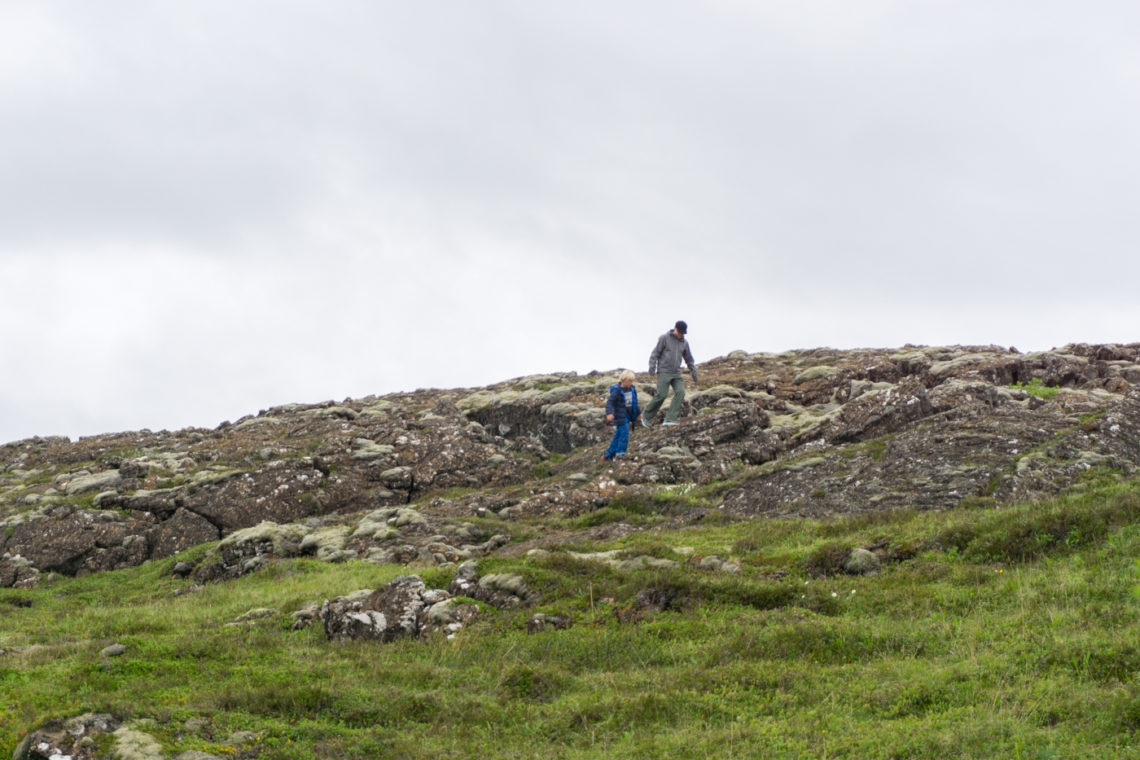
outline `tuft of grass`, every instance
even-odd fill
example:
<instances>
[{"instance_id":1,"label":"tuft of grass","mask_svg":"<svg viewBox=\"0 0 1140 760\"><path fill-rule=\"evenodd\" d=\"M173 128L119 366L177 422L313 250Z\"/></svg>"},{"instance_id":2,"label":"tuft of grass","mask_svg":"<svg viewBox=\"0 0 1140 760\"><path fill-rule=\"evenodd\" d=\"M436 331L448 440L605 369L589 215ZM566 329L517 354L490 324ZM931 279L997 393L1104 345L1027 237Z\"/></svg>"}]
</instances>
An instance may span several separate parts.
<instances>
[{"instance_id":1,"label":"tuft of grass","mask_svg":"<svg viewBox=\"0 0 1140 760\"><path fill-rule=\"evenodd\" d=\"M547 667L540 664L513 664L504 670L497 683L500 699L507 703L519 700L527 702L542 703L552 702L566 690L572 679L568 674L557 668Z\"/></svg>"},{"instance_id":2,"label":"tuft of grass","mask_svg":"<svg viewBox=\"0 0 1140 760\"><path fill-rule=\"evenodd\" d=\"M1039 378L1034 377L1027 382L1019 382L1011 384L1009 387L1019 390L1023 390L1035 397L1046 400L1050 399L1057 395L1061 389L1055 386L1048 386Z\"/></svg>"},{"instance_id":3,"label":"tuft of grass","mask_svg":"<svg viewBox=\"0 0 1140 760\"><path fill-rule=\"evenodd\" d=\"M804 568L808 575L815 577L820 577L836 575L842 572L844 564L851 555L851 547L841 543L830 542L824 544L813 551L805 558Z\"/></svg>"},{"instance_id":4,"label":"tuft of grass","mask_svg":"<svg viewBox=\"0 0 1140 760\"><path fill-rule=\"evenodd\" d=\"M615 523L626 523L639 526L654 524L672 516L704 515L714 505L708 496L708 489L666 487L646 498L642 495L630 493L619 493L603 507L580 516L570 523L571 527L586 528Z\"/></svg>"}]
</instances>

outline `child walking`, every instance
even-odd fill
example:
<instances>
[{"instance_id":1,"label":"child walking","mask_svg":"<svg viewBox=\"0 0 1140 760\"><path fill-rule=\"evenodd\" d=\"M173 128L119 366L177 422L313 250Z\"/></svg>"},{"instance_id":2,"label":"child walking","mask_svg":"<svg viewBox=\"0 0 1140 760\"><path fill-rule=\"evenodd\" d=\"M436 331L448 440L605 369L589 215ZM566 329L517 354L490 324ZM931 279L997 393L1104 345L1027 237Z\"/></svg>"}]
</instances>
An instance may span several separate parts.
<instances>
[{"instance_id":1,"label":"child walking","mask_svg":"<svg viewBox=\"0 0 1140 760\"><path fill-rule=\"evenodd\" d=\"M609 447L602 456L605 461L611 461L617 456L624 456L628 446L630 424L637 421L641 413L638 403L636 390L633 385L635 377L633 371L625 370L619 375L619 383L611 386L605 409L607 421L614 424L616 429Z\"/></svg>"}]
</instances>

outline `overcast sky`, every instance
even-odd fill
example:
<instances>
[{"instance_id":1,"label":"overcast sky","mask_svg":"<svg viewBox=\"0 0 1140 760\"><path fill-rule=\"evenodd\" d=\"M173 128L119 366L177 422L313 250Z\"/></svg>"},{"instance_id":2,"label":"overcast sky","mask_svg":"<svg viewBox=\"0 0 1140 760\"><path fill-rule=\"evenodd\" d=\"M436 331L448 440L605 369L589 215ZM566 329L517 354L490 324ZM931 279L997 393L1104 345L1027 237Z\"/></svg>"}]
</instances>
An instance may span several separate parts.
<instances>
[{"instance_id":1,"label":"overcast sky","mask_svg":"<svg viewBox=\"0 0 1140 760\"><path fill-rule=\"evenodd\" d=\"M415 390L479 386L526 374L628 367L641 372L658 336L683 318L698 362L730 351L992 343L1035 351L1074 342L1140 341L1140 3L1036 0L492 1L2 0L0 21L0 439L215 425L275 405Z\"/></svg>"}]
</instances>

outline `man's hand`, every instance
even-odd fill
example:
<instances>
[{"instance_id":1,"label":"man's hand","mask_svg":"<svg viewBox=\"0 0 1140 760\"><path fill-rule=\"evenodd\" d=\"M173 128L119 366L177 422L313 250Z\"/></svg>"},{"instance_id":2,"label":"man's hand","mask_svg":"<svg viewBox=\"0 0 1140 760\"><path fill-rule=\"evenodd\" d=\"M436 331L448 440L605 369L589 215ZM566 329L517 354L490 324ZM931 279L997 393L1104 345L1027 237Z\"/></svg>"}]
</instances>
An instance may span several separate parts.
<instances>
[{"instance_id":1,"label":"man's hand","mask_svg":"<svg viewBox=\"0 0 1140 760\"><path fill-rule=\"evenodd\" d=\"M607 414L606 417L607 421L612 423L614 419L614 415L611 413L612 414Z\"/></svg>"}]
</instances>

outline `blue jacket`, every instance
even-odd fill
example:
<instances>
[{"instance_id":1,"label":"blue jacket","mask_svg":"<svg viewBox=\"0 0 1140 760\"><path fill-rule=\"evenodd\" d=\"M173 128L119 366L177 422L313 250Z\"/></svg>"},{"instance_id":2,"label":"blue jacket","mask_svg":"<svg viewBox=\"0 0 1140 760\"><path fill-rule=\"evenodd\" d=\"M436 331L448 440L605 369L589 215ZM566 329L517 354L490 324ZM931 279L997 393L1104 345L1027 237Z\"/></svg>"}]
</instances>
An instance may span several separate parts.
<instances>
[{"instance_id":1,"label":"blue jacket","mask_svg":"<svg viewBox=\"0 0 1140 760\"><path fill-rule=\"evenodd\" d=\"M635 420L640 412L635 385L631 385L630 390L632 394L632 404L630 408L626 406L624 393L619 383L611 386L605 409L607 415L614 414L613 424L620 425L626 422Z\"/></svg>"}]
</instances>

